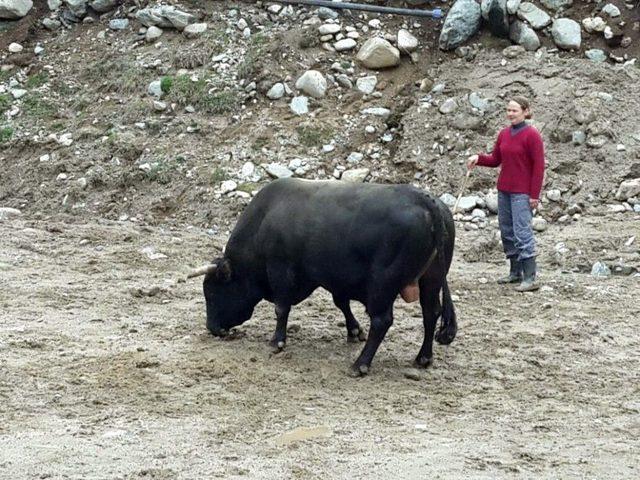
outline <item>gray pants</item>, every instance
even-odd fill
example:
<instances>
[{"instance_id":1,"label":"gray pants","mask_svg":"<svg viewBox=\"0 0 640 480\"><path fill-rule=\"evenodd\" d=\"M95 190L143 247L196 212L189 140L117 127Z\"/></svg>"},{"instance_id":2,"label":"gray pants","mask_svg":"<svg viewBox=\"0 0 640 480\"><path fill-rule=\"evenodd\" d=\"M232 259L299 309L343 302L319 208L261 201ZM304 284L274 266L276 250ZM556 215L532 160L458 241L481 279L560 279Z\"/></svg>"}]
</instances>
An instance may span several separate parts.
<instances>
[{"instance_id":1,"label":"gray pants","mask_svg":"<svg viewBox=\"0 0 640 480\"><path fill-rule=\"evenodd\" d=\"M509 193L498 191L498 210L499 224L504 251L508 258L515 258L520 261L536 256L535 245L535 240L532 227L532 211L529 202L529 194Z\"/></svg>"}]
</instances>

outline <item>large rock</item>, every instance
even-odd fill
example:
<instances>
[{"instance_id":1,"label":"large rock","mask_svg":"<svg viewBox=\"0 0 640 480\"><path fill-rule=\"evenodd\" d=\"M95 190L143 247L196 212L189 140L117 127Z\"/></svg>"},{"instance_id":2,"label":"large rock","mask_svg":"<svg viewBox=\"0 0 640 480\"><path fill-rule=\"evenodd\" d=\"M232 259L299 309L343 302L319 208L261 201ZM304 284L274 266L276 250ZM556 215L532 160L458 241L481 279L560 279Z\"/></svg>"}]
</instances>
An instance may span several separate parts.
<instances>
[{"instance_id":1,"label":"large rock","mask_svg":"<svg viewBox=\"0 0 640 480\"><path fill-rule=\"evenodd\" d=\"M327 86L327 82L324 76L319 71L313 70L308 70L297 80L295 86L298 89L310 96L316 98L321 98L325 96Z\"/></svg>"},{"instance_id":2,"label":"large rock","mask_svg":"<svg viewBox=\"0 0 640 480\"><path fill-rule=\"evenodd\" d=\"M32 0L0 0L0 19L15 19L24 18L31 9L33 5Z\"/></svg>"},{"instance_id":3,"label":"large rock","mask_svg":"<svg viewBox=\"0 0 640 480\"><path fill-rule=\"evenodd\" d=\"M541 43L538 36L534 30L522 21L516 20L510 26L509 38L515 43L522 46L529 51L535 51L540 47Z\"/></svg>"},{"instance_id":4,"label":"large rock","mask_svg":"<svg viewBox=\"0 0 640 480\"><path fill-rule=\"evenodd\" d=\"M487 21L490 31L495 35L501 37L507 37L509 33L509 21L507 7L507 0L482 0L481 7L482 17Z\"/></svg>"},{"instance_id":5,"label":"large rock","mask_svg":"<svg viewBox=\"0 0 640 480\"><path fill-rule=\"evenodd\" d=\"M183 30L188 25L196 22L196 16L179 10L172 6L161 5L153 7L147 7L136 12L136 18L144 25L148 27L153 26L157 26L161 28L175 28L179 30Z\"/></svg>"},{"instance_id":6,"label":"large rock","mask_svg":"<svg viewBox=\"0 0 640 480\"><path fill-rule=\"evenodd\" d=\"M620 185L616 194L616 199L620 200L625 201L630 198L640 195L640 178L635 178L635 179L623 181Z\"/></svg>"},{"instance_id":7,"label":"large rock","mask_svg":"<svg viewBox=\"0 0 640 480\"><path fill-rule=\"evenodd\" d=\"M70 10L73 14L75 16L79 18L83 18L86 14L87 10L87 0L64 0Z\"/></svg>"},{"instance_id":8,"label":"large rock","mask_svg":"<svg viewBox=\"0 0 640 480\"><path fill-rule=\"evenodd\" d=\"M573 0L541 0L542 5L547 8L551 10L558 10L562 8L566 8L572 6L573 2Z\"/></svg>"},{"instance_id":9,"label":"large rock","mask_svg":"<svg viewBox=\"0 0 640 480\"><path fill-rule=\"evenodd\" d=\"M364 45L360 49L357 55L357 59L364 67L372 69L379 69L397 66L400 62L400 51L392 45L386 39L375 37L366 41Z\"/></svg>"},{"instance_id":10,"label":"large rock","mask_svg":"<svg viewBox=\"0 0 640 480\"><path fill-rule=\"evenodd\" d=\"M439 47L443 50L452 50L458 47L476 33L480 27L481 19L481 10L480 5L473 0L457 0L448 13L444 22L439 39Z\"/></svg>"},{"instance_id":11,"label":"large rock","mask_svg":"<svg viewBox=\"0 0 640 480\"><path fill-rule=\"evenodd\" d=\"M510 15L515 15L521 3L521 0L507 0L507 10Z\"/></svg>"},{"instance_id":12,"label":"large rock","mask_svg":"<svg viewBox=\"0 0 640 480\"><path fill-rule=\"evenodd\" d=\"M548 13L529 2L522 2L519 7L517 14L520 19L528 22L531 27L537 30L545 27L551 23L551 18Z\"/></svg>"},{"instance_id":13,"label":"large rock","mask_svg":"<svg viewBox=\"0 0 640 480\"><path fill-rule=\"evenodd\" d=\"M560 48L567 50L579 50L581 43L581 31L579 23L569 18L561 18L554 21L551 31L554 42Z\"/></svg>"},{"instance_id":14,"label":"large rock","mask_svg":"<svg viewBox=\"0 0 640 480\"><path fill-rule=\"evenodd\" d=\"M119 4L119 0L94 0L89 2L89 6L95 11L100 13L104 13L113 10Z\"/></svg>"}]
</instances>

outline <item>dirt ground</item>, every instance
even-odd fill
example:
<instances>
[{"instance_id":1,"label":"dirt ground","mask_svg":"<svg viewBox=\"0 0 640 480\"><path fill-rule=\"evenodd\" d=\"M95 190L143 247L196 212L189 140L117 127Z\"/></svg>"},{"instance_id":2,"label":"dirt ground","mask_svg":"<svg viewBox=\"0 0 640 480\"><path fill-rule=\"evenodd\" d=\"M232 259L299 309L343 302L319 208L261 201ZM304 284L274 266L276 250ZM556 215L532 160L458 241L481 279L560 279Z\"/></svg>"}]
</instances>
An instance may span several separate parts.
<instances>
[{"instance_id":1,"label":"dirt ground","mask_svg":"<svg viewBox=\"0 0 640 480\"><path fill-rule=\"evenodd\" d=\"M347 372L360 347L346 342L341 316L326 294L318 292L292 311L288 346L282 354L272 354L267 344L275 324L271 306L262 303L251 321L240 327L232 340L219 340L206 333L200 281L177 282L189 269L213 256L212 240L204 230L137 226L128 222L97 221L73 224L23 218L0 222L0 479L63 478L67 479L320 478L489 478L638 478L640 466L640 356L638 276L614 276L605 280L552 267L549 260L554 244L561 241L570 246L594 238L620 243L640 231L640 220L590 219L540 233L543 289L538 293L521 295L492 281L505 268L496 251L483 262L468 263L460 252L473 248L478 232L459 231L459 248L449 277L460 322L459 336L449 349L436 348L434 367L424 371L410 365L421 344L422 330L419 306L397 303L395 323L375 359L369 377L352 379ZM365 317L361 307L356 307L356 317Z\"/></svg>"}]
</instances>

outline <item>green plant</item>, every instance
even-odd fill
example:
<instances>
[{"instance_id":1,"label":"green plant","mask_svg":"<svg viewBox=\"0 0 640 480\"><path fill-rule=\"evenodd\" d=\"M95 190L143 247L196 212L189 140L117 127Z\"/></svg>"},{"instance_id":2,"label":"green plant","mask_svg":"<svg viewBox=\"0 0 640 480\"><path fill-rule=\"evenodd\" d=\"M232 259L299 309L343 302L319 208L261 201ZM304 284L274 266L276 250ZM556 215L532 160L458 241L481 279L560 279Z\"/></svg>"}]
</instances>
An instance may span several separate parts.
<instances>
[{"instance_id":1,"label":"green plant","mask_svg":"<svg viewBox=\"0 0 640 480\"><path fill-rule=\"evenodd\" d=\"M251 194L254 191L259 190L260 186L258 183L250 182L246 182L248 183L243 183L238 185L236 189L238 191L239 191Z\"/></svg>"},{"instance_id":2,"label":"green plant","mask_svg":"<svg viewBox=\"0 0 640 480\"><path fill-rule=\"evenodd\" d=\"M161 78L161 84L160 82L161 91L166 94L170 92L173 83L173 79L169 76L165 76Z\"/></svg>"},{"instance_id":3,"label":"green plant","mask_svg":"<svg viewBox=\"0 0 640 480\"><path fill-rule=\"evenodd\" d=\"M215 167L211 175L211 179L213 183L219 183L224 181L228 179L229 177L225 170L224 169L220 167Z\"/></svg>"},{"instance_id":4,"label":"green plant","mask_svg":"<svg viewBox=\"0 0 640 480\"><path fill-rule=\"evenodd\" d=\"M0 129L0 144L3 144L9 141L12 137L14 132L13 128L6 126L1 128Z\"/></svg>"},{"instance_id":5,"label":"green plant","mask_svg":"<svg viewBox=\"0 0 640 480\"><path fill-rule=\"evenodd\" d=\"M259 60L262 56L266 45L266 37L260 33L251 37L251 39L247 47L245 55L241 63L239 64L237 72L240 79L247 79L253 76L258 71L260 63Z\"/></svg>"},{"instance_id":6,"label":"green plant","mask_svg":"<svg viewBox=\"0 0 640 480\"><path fill-rule=\"evenodd\" d=\"M111 92L122 94L133 94L139 91L141 87L148 81L150 75L146 69L137 66L130 61L117 57L98 60L83 71L82 79L87 82L94 84L98 91Z\"/></svg>"},{"instance_id":7,"label":"green plant","mask_svg":"<svg viewBox=\"0 0 640 480\"><path fill-rule=\"evenodd\" d=\"M306 147L318 147L328 142L333 137L334 133L333 129L327 126L300 125L296 130L298 134L299 143Z\"/></svg>"},{"instance_id":8,"label":"green plant","mask_svg":"<svg viewBox=\"0 0 640 480\"><path fill-rule=\"evenodd\" d=\"M239 102L236 92L228 91L209 93L211 86L204 78L193 80L187 75L181 75L174 78L171 83L171 87L168 96L168 100L183 106L191 105L208 113L218 114L227 112L233 110Z\"/></svg>"},{"instance_id":9,"label":"green plant","mask_svg":"<svg viewBox=\"0 0 640 480\"><path fill-rule=\"evenodd\" d=\"M4 113L4 112L10 108L12 101L10 96L6 94L0 94L0 114Z\"/></svg>"},{"instance_id":10,"label":"green plant","mask_svg":"<svg viewBox=\"0 0 640 480\"><path fill-rule=\"evenodd\" d=\"M185 156L177 155L174 160L168 159L163 159L151 165L151 169L145 173L146 180L157 182L161 184L168 184L171 180L175 172L179 171L186 162Z\"/></svg>"},{"instance_id":11,"label":"green plant","mask_svg":"<svg viewBox=\"0 0 640 480\"><path fill-rule=\"evenodd\" d=\"M28 95L24 97L22 105L24 112L30 116L38 118L52 118L57 112L57 107L49 101L34 95Z\"/></svg>"},{"instance_id":12,"label":"green plant","mask_svg":"<svg viewBox=\"0 0 640 480\"><path fill-rule=\"evenodd\" d=\"M39 73L29 76L26 82L25 81L25 86L29 89L37 88L47 83L49 79L47 72L39 72Z\"/></svg>"}]
</instances>

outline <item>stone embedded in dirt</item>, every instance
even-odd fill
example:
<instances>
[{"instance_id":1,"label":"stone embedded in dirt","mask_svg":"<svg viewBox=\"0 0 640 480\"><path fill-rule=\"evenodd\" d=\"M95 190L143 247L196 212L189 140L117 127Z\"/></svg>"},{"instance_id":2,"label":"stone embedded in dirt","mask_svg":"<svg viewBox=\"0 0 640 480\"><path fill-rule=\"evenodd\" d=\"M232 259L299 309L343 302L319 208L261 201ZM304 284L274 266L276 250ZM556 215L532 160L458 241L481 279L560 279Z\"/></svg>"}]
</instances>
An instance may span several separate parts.
<instances>
[{"instance_id":1,"label":"stone embedded in dirt","mask_svg":"<svg viewBox=\"0 0 640 480\"><path fill-rule=\"evenodd\" d=\"M370 75L372 76L361 77L356 80L356 88L361 92L365 94L370 94L374 92L378 81L376 76Z\"/></svg>"},{"instance_id":2,"label":"stone embedded in dirt","mask_svg":"<svg viewBox=\"0 0 640 480\"><path fill-rule=\"evenodd\" d=\"M532 226L535 231L542 232L546 230L548 226L547 222L544 218L538 217L534 217L532 220Z\"/></svg>"},{"instance_id":3,"label":"stone embedded in dirt","mask_svg":"<svg viewBox=\"0 0 640 480\"><path fill-rule=\"evenodd\" d=\"M67 6L73 15L79 19L81 19L86 15L87 11L87 0L64 0Z\"/></svg>"},{"instance_id":4,"label":"stone embedded in dirt","mask_svg":"<svg viewBox=\"0 0 640 480\"><path fill-rule=\"evenodd\" d=\"M498 214L498 196L497 192L490 192L485 196L485 200L486 206L489 211L494 214Z\"/></svg>"},{"instance_id":5,"label":"stone embedded in dirt","mask_svg":"<svg viewBox=\"0 0 640 480\"><path fill-rule=\"evenodd\" d=\"M475 108L483 112L489 110L491 105L489 99L483 97L480 92L473 92L469 94L468 99L470 104Z\"/></svg>"},{"instance_id":6,"label":"stone embedded in dirt","mask_svg":"<svg viewBox=\"0 0 640 480\"><path fill-rule=\"evenodd\" d=\"M154 110L158 112L162 112L166 110L168 107L167 103L162 101L156 100L153 101L153 106Z\"/></svg>"},{"instance_id":7,"label":"stone embedded in dirt","mask_svg":"<svg viewBox=\"0 0 640 480\"><path fill-rule=\"evenodd\" d=\"M309 70L299 77L295 84L296 88L310 96L316 98L321 98L325 96L327 86L327 82L322 73L316 70Z\"/></svg>"},{"instance_id":8,"label":"stone embedded in dirt","mask_svg":"<svg viewBox=\"0 0 640 480\"><path fill-rule=\"evenodd\" d=\"M353 88L353 85L349 76L343 73L336 76L335 80L338 84L339 85L344 88L349 89Z\"/></svg>"},{"instance_id":9,"label":"stone embedded in dirt","mask_svg":"<svg viewBox=\"0 0 640 480\"><path fill-rule=\"evenodd\" d=\"M625 201L633 197L640 195L640 178L634 178L636 179L626 180L621 183L616 193L615 198L619 200Z\"/></svg>"},{"instance_id":10,"label":"stone embedded in dirt","mask_svg":"<svg viewBox=\"0 0 640 480\"><path fill-rule=\"evenodd\" d=\"M581 32L580 25L574 20L567 18L562 18L554 20L551 31L554 42L560 48L567 50L579 50L581 43Z\"/></svg>"},{"instance_id":11,"label":"stone embedded in dirt","mask_svg":"<svg viewBox=\"0 0 640 480\"><path fill-rule=\"evenodd\" d=\"M542 5L547 8L553 11L572 6L573 2L573 0L541 0Z\"/></svg>"},{"instance_id":12,"label":"stone embedded in dirt","mask_svg":"<svg viewBox=\"0 0 640 480\"><path fill-rule=\"evenodd\" d=\"M519 20L515 20L510 26L509 35L510 40L520 45L529 51L535 51L540 47L541 43L539 38L535 31L525 23Z\"/></svg>"},{"instance_id":13,"label":"stone embedded in dirt","mask_svg":"<svg viewBox=\"0 0 640 480\"><path fill-rule=\"evenodd\" d=\"M184 28L183 33L186 37L191 39L196 38L200 36L205 32L206 32L208 27L206 23L195 23L188 25Z\"/></svg>"},{"instance_id":14,"label":"stone embedded in dirt","mask_svg":"<svg viewBox=\"0 0 640 480\"><path fill-rule=\"evenodd\" d=\"M611 276L611 271L609 267L605 263L598 261L593 264L591 271L591 276L598 278L607 278Z\"/></svg>"},{"instance_id":15,"label":"stone embedded in dirt","mask_svg":"<svg viewBox=\"0 0 640 480\"><path fill-rule=\"evenodd\" d=\"M276 163L269 163L265 168L268 174L274 178L288 178L293 176L293 172L283 165Z\"/></svg>"},{"instance_id":16,"label":"stone embedded in dirt","mask_svg":"<svg viewBox=\"0 0 640 480\"><path fill-rule=\"evenodd\" d=\"M396 44L398 48L401 52L412 52L416 50L418 46L418 39L414 36L406 29L401 29L398 31Z\"/></svg>"},{"instance_id":17,"label":"stone embedded in dirt","mask_svg":"<svg viewBox=\"0 0 640 480\"><path fill-rule=\"evenodd\" d=\"M346 38L338 41L333 45L333 48L338 52L353 50L357 45L357 43L354 39L350 38Z\"/></svg>"},{"instance_id":18,"label":"stone embedded in dirt","mask_svg":"<svg viewBox=\"0 0 640 480\"><path fill-rule=\"evenodd\" d=\"M33 6L33 2L30 0L0 0L0 19L14 20L22 18L26 16Z\"/></svg>"},{"instance_id":19,"label":"stone embedded in dirt","mask_svg":"<svg viewBox=\"0 0 640 480\"><path fill-rule=\"evenodd\" d=\"M601 17L598 16L594 17L590 17L583 19L582 24L585 30L589 33L597 32L600 33L604 31L607 25L605 21Z\"/></svg>"},{"instance_id":20,"label":"stone embedded in dirt","mask_svg":"<svg viewBox=\"0 0 640 480\"><path fill-rule=\"evenodd\" d=\"M148 27L155 26L163 28L175 28L179 30L183 30L188 25L196 21L196 17L189 13L177 9L173 6L161 5L153 7L147 7L136 12L135 17L144 25Z\"/></svg>"},{"instance_id":21,"label":"stone embedded in dirt","mask_svg":"<svg viewBox=\"0 0 640 480\"><path fill-rule=\"evenodd\" d=\"M509 20L506 0L482 0L481 5L481 10L482 16L486 21L492 34L499 37L506 37L509 33Z\"/></svg>"},{"instance_id":22,"label":"stone embedded in dirt","mask_svg":"<svg viewBox=\"0 0 640 480\"><path fill-rule=\"evenodd\" d=\"M285 88L283 83L276 83L271 87L267 93L267 97L273 100L277 100L282 98L285 94Z\"/></svg>"},{"instance_id":23,"label":"stone embedded in dirt","mask_svg":"<svg viewBox=\"0 0 640 480\"><path fill-rule=\"evenodd\" d=\"M316 10L317 15L320 19L324 20L331 19L336 19L339 17L339 13L335 10L325 7L321 7Z\"/></svg>"},{"instance_id":24,"label":"stone embedded in dirt","mask_svg":"<svg viewBox=\"0 0 640 480\"><path fill-rule=\"evenodd\" d=\"M318 28L318 32L322 35L333 35L341 31L341 26L340 24L332 23L325 23Z\"/></svg>"},{"instance_id":25,"label":"stone embedded in dirt","mask_svg":"<svg viewBox=\"0 0 640 480\"><path fill-rule=\"evenodd\" d=\"M28 92L27 90L21 89L11 89L10 92L14 99L18 99L24 97Z\"/></svg>"},{"instance_id":26,"label":"stone embedded in dirt","mask_svg":"<svg viewBox=\"0 0 640 480\"><path fill-rule=\"evenodd\" d=\"M586 141L586 145L591 148L598 149L602 148L607 142L608 144L608 140L607 136L603 135L590 135Z\"/></svg>"},{"instance_id":27,"label":"stone embedded in dirt","mask_svg":"<svg viewBox=\"0 0 640 480\"><path fill-rule=\"evenodd\" d=\"M549 14L532 3L528 2L522 2L518 9L517 15L520 19L528 22L530 26L536 30L542 29L551 23L551 18Z\"/></svg>"},{"instance_id":28,"label":"stone embedded in dirt","mask_svg":"<svg viewBox=\"0 0 640 480\"><path fill-rule=\"evenodd\" d=\"M58 29L61 28L62 24L59 20L52 19L48 18L46 18L42 20L42 22L43 26L48 30L53 31Z\"/></svg>"},{"instance_id":29,"label":"stone embedded in dirt","mask_svg":"<svg viewBox=\"0 0 640 480\"><path fill-rule=\"evenodd\" d=\"M546 192L546 198L551 201L554 202L559 202L561 199L561 194L560 190L556 189L551 189Z\"/></svg>"},{"instance_id":30,"label":"stone embedded in dirt","mask_svg":"<svg viewBox=\"0 0 640 480\"><path fill-rule=\"evenodd\" d=\"M105 13L112 10L116 8L120 2L120 0L93 0L89 2L89 6L94 10L99 13Z\"/></svg>"},{"instance_id":31,"label":"stone embedded in dirt","mask_svg":"<svg viewBox=\"0 0 640 480\"><path fill-rule=\"evenodd\" d=\"M590 49L585 51L585 56L590 60L596 63L602 63L606 61L607 59L607 55L603 50L599 49Z\"/></svg>"},{"instance_id":32,"label":"stone embedded in dirt","mask_svg":"<svg viewBox=\"0 0 640 480\"><path fill-rule=\"evenodd\" d=\"M478 204L479 197L475 195L471 195L469 196L464 196L460 198L458 205L458 210L466 212L473 210Z\"/></svg>"},{"instance_id":33,"label":"stone embedded in dirt","mask_svg":"<svg viewBox=\"0 0 640 480\"><path fill-rule=\"evenodd\" d=\"M154 42L155 41L162 36L163 32L163 30L158 27L154 26L150 26L145 33L145 40L150 43Z\"/></svg>"},{"instance_id":34,"label":"stone embedded in dirt","mask_svg":"<svg viewBox=\"0 0 640 480\"><path fill-rule=\"evenodd\" d=\"M353 152L351 153L350 153L346 160L349 163L358 163L363 160L364 156L362 153L358 152Z\"/></svg>"},{"instance_id":35,"label":"stone embedded in dirt","mask_svg":"<svg viewBox=\"0 0 640 480\"><path fill-rule=\"evenodd\" d=\"M601 11L606 14L610 17L614 18L620 16L621 13L618 7L613 4L609 3L603 7Z\"/></svg>"},{"instance_id":36,"label":"stone embedded in dirt","mask_svg":"<svg viewBox=\"0 0 640 480\"><path fill-rule=\"evenodd\" d=\"M341 176L340 179L347 182L354 183L363 183L366 179L370 172L370 169L366 168L360 168L356 169L352 169L344 171Z\"/></svg>"},{"instance_id":37,"label":"stone embedded in dirt","mask_svg":"<svg viewBox=\"0 0 640 480\"><path fill-rule=\"evenodd\" d=\"M148 246L141 249L140 252L145 255L145 256L151 260L157 260L169 258L165 254L158 252L156 252L154 247L152 246Z\"/></svg>"},{"instance_id":38,"label":"stone embedded in dirt","mask_svg":"<svg viewBox=\"0 0 640 480\"><path fill-rule=\"evenodd\" d=\"M361 111L362 114L380 117L386 120L391 114L391 110L386 108L380 107L369 107L371 108L366 108L362 110Z\"/></svg>"},{"instance_id":39,"label":"stone embedded in dirt","mask_svg":"<svg viewBox=\"0 0 640 480\"><path fill-rule=\"evenodd\" d=\"M583 145L586 141L586 136L585 132L581 131L576 131L572 132L572 140L571 140L573 145Z\"/></svg>"},{"instance_id":40,"label":"stone embedded in dirt","mask_svg":"<svg viewBox=\"0 0 640 480\"><path fill-rule=\"evenodd\" d=\"M455 205L456 199L452 194L448 193L443 193L439 198L444 204L451 208Z\"/></svg>"},{"instance_id":41,"label":"stone embedded in dirt","mask_svg":"<svg viewBox=\"0 0 640 480\"><path fill-rule=\"evenodd\" d=\"M457 0L448 12L443 25L439 39L439 47L443 50L453 50L462 44L472 36L479 30L481 22L481 8L475 0Z\"/></svg>"},{"instance_id":42,"label":"stone embedded in dirt","mask_svg":"<svg viewBox=\"0 0 640 480\"><path fill-rule=\"evenodd\" d=\"M15 208L5 207L0 207L0 221L6 220L9 219L14 218L21 215L22 214L20 210Z\"/></svg>"},{"instance_id":43,"label":"stone embedded in dirt","mask_svg":"<svg viewBox=\"0 0 640 480\"><path fill-rule=\"evenodd\" d=\"M474 208L471 213L471 217L474 219L486 219L487 217L485 211L479 208Z\"/></svg>"},{"instance_id":44,"label":"stone embedded in dirt","mask_svg":"<svg viewBox=\"0 0 640 480\"><path fill-rule=\"evenodd\" d=\"M520 45L511 45L513 46L506 47L502 52L503 56L507 58L512 59L516 58L524 54L526 51L524 47Z\"/></svg>"},{"instance_id":45,"label":"stone embedded in dirt","mask_svg":"<svg viewBox=\"0 0 640 480\"><path fill-rule=\"evenodd\" d=\"M236 190L238 186L237 182L233 180L225 180L227 181L223 181L220 187L220 193L222 194L226 194Z\"/></svg>"},{"instance_id":46,"label":"stone embedded in dirt","mask_svg":"<svg viewBox=\"0 0 640 480\"><path fill-rule=\"evenodd\" d=\"M128 28L129 24L129 20L127 19L111 19L109 23L109 28L112 30L124 30Z\"/></svg>"},{"instance_id":47,"label":"stone embedded in dirt","mask_svg":"<svg viewBox=\"0 0 640 480\"><path fill-rule=\"evenodd\" d=\"M400 62L400 53L398 49L392 45L386 40L378 37L374 37L366 41L357 54L356 58L364 67L372 69L382 69L397 66Z\"/></svg>"},{"instance_id":48,"label":"stone embedded in dirt","mask_svg":"<svg viewBox=\"0 0 640 480\"><path fill-rule=\"evenodd\" d=\"M308 101L309 103L308 97L304 96L294 96L290 103L290 109L297 115L303 115L308 114L309 110Z\"/></svg>"},{"instance_id":49,"label":"stone embedded in dirt","mask_svg":"<svg viewBox=\"0 0 640 480\"><path fill-rule=\"evenodd\" d=\"M445 114L449 114L453 112L457 109L458 106L456 100L453 98L448 98L440 105L439 109L440 113Z\"/></svg>"},{"instance_id":50,"label":"stone embedded in dirt","mask_svg":"<svg viewBox=\"0 0 640 480\"><path fill-rule=\"evenodd\" d=\"M24 48L21 44L17 43L13 42L15 43L11 43L8 47L9 52L12 53L21 53L24 49Z\"/></svg>"},{"instance_id":51,"label":"stone embedded in dirt","mask_svg":"<svg viewBox=\"0 0 640 480\"><path fill-rule=\"evenodd\" d=\"M157 98L161 98L163 96L163 92L161 86L161 80L157 80L150 83L147 90L149 95L151 95Z\"/></svg>"}]
</instances>

